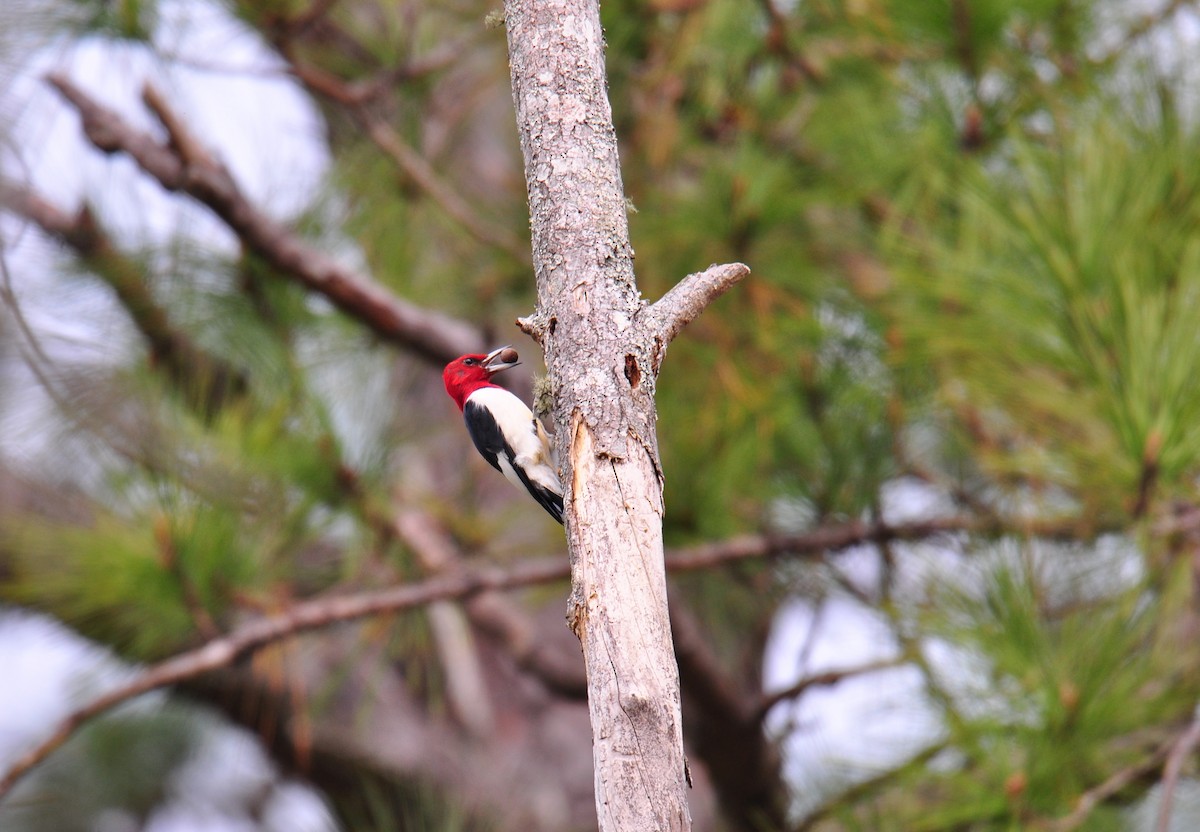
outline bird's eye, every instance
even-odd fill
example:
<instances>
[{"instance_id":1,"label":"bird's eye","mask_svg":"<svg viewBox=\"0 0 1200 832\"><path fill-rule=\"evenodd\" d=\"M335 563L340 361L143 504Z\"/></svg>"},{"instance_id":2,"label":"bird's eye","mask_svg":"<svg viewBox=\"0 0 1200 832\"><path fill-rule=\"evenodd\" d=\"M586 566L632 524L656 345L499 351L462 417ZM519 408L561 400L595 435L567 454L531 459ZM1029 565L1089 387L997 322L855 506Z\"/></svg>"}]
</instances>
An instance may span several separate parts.
<instances>
[{"instance_id":1,"label":"bird's eye","mask_svg":"<svg viewBox=\"0 0 1200 832\"><path fill-rule=\"evenodd\" d=\"M470 366L478 363L477 359L471 358L464 359L464 364Z\"/></svg>"}]
</instances>

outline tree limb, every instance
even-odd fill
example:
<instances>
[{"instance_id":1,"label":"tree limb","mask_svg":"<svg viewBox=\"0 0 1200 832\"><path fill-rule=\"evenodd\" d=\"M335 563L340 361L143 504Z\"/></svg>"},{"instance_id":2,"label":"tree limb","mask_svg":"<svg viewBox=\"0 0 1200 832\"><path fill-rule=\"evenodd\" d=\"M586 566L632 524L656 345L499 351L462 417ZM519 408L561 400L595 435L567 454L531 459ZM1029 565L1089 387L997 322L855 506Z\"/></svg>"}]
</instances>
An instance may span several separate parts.
<instances>
[{"instance_id":1,"label":"tree limb","mask_svg":"<svg viewBox=\"0 0 1200 832\"><path fill-rule=\"evenodd\" d=\"M740 262L720 265L713 264L705 271L688 275L643 312L650 333L661 343L658 363L661 363L661 352L679 333L685 326L697 318L710 303L750 274L750 268Z\"/></svg>"},{"instance_id":2,"label":"tree limb","mask_svg":"<svg viewBox=\"0 0 1200 832\"><path fill-rule=\"evenodd\" d=\"M549 376L555 388L553 412L564 488L565 534L573 574L567 620L582 646L587 673L597 817L601 832L624 829L685 831L691 828L678 673L670 629L662 533L662 473L658 457L653 376L648 370L655 347L637 320L645 306L636 286L616 134L607 89L599 0L505 0L505 19L511 80L530 211L532 249Z\"/></svg>"},{"instance_id":3,"label":"tree limb","mask_svg":"<svg viewBox=\"0 0 1200 832\"><path fill-rule=\"evenodd\" d=\"M134 697L231 664L239 658L267 644L308 631L377 614L397 612L441 600L468 597L486 589L505 589L557 580L566 577L566 565L556 558L525 562L502 569L484 569L361 594L321 598L297 604L284 613L255 620L239 627L228 634L154 665L75 710L59 723L50 736L19 757L0 778L0 797L8 793L21 777L60 746L85 722Z\"/></svg>"},{"instance_id":4,"label":"tree limb","mask_svg":"<svg viewBox=\"0 0 1200 832\"><path fill-rule=\"evenodd\" d=\"M386 340L402 345L433 364L442 364L464 353L480 351L484 335L463 321L406 302L365 276L344 267L264 213L248 200L226 167L208 153L195 150L201 146L160 94L148 90L143 99L153 108L171 138L166 144L127 123L119 114L101 104L62 74L54 73L46 79L80 114L85 135L97 149L109 154L125 153L167 190L183 192L207 206L235 232L245 245L281 272L322 296ZM194 158L184 157L185 148Z\"/></svg>"},{"instance_id":5,"label":"tree limb","mask_svg":"<svg viewBox=\"0 0 1200 832\"><path fill-rule=\"evenodd\" d=\"M1006 532L1027 534L1032 537L1051 539L1078 539L1082 521L1074 517L1048 518L1025 521L1005 521L992 517L980 518L964 515L892 524L881 521L867 521L859 520L823 526L804 532L784 534L747 534L675 550L667 554L668 570L675 571L702 569L744 559L767 558L788 554L810 554L838 550L865 543L917 540L959 533L1000 534Z\"/></svg>"},{"instance_id":6,"label":"tree limb","mask_svg":"<svg viewBox=\"0 0 1200 832\"><path fill-rule=\"evenodd\" d=\"M227 665L265 645L309 631L374 615L394 613L442 600L470 599L493 590L507 590L563 580L570 576L570 565L560 555L519 562L502 568L473 568L387 589L314 599L296 604L283 613L251 621L217 639L152 666L72 712L56 726L50 736L16 760L0 778L0 798L23 776L57 749L85 722L136 696L192 678ZM848 523L791 535L745 535L725 541L672 550L665 557L669 571L691 571L744 560L791 554L810 554L841 549L881 539L917 540L957 531L979 531L981 524L968 516L890 526L883 523ZM1045 521L1034 525L1053 533L1071 527L1068 521Z\"/></svg>"}]
</instances>

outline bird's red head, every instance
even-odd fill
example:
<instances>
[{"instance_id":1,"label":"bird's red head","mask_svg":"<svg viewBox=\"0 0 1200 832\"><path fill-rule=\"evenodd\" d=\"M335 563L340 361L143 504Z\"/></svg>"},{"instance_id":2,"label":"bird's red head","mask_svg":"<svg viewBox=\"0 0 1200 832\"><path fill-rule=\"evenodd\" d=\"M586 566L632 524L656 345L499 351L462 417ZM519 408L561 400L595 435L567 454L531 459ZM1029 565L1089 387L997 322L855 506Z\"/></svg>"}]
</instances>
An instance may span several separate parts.
<instances>
[{"instance_id":1,"label":"bird's red head","mask_svg":"<svg viewBox=\"0 0 1200 832\"><path fill-rule=\"evenodd\" d=\"M468 397L477 389L496 386L491 381L491 377L496 373L515 366L519 363L517 353L509 345L485 354L470 354L462 356L449 363L443 371L443 379L446 391L462 411Z\"/></svg>"}]
</instances>

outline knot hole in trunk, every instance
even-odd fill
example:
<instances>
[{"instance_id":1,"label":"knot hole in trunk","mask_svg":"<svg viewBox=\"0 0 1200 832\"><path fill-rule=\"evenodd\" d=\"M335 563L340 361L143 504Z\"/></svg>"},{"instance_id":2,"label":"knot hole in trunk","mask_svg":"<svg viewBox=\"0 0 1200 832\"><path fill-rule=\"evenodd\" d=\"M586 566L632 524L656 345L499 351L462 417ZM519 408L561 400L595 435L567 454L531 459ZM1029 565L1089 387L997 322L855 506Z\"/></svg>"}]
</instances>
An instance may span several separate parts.
<instances>
[{"instance_id":1,"label":"knot hole in trunk","mask_svg":"<svg viewBox=\"0 0 1200 832\"><path fill-rule=\"evenodd\" d=\"M624 374L632 389L636 390L639 387L641 372L636 359L632 354L625 354Z\"/></svg>"}]
</instances>

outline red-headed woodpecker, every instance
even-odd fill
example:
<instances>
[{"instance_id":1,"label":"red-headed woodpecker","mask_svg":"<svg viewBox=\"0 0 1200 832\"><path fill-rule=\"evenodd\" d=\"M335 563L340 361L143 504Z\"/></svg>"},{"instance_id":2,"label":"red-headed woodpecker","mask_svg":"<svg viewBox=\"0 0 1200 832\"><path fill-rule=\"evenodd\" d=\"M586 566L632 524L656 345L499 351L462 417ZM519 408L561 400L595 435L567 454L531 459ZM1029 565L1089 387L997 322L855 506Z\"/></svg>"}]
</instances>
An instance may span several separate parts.
<instances>
[{"instance_id":1,"label":"red-headed woodpecker","mask_svg":"<svg viewBox=\"0 0 1200 832\"><path fill-rule=\"evenodd\" d=\"M472 354L459 357L444 367L443 380L447 392L463 413L467 431L480 454L512 483L528 492L559 523L563 523L563 492L555 469L548 439L542 424L518 397L490 381L493 374L518 365L516 350L503 346L487 354Z\"/></svg>"}]
</instances>

